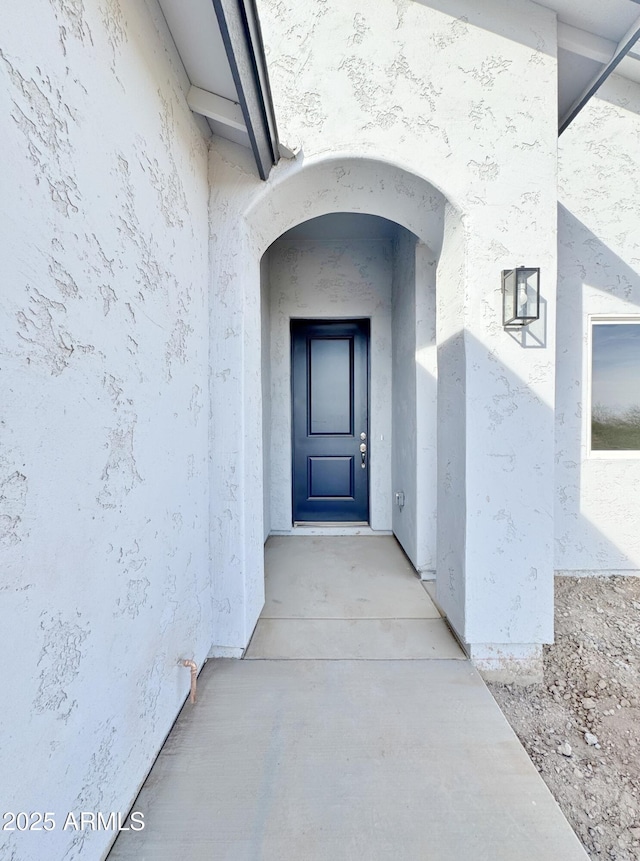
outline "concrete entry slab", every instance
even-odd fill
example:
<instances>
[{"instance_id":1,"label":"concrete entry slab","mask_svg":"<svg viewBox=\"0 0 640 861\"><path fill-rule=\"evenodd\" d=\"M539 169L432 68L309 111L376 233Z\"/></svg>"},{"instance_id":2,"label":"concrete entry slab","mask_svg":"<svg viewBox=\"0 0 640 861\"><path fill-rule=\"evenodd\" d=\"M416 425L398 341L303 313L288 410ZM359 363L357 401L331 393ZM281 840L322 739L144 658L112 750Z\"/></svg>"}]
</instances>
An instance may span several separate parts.
<instances>
[{"instance_id":1,"label":"concrete entry slab","mask_svg":"<svg viewBox=\"0 0 640 861\"><path fill-rule=\"evenodd\" d=\"M284 861L346 861L350 859L420 861L585 861L587 856L475 670L467 661L217 661L208 662L200 675L198 703L186 705L134 807L145 815L145 830L120 834L109 861L176 861Z\"/></svg>"},{"instance_id":2,"label":"concrete entry slab","mask_svg":"<svg viewBox=\"0 0 640 861\"><path fill-rule=\"evenodd\" d=\"M434 659L439 658L464 659L465 655L442 619L260 619L245 657L249 659L313 659L324 660L357 659L363 660Z\"/></svg>"},{"instance_id":3,"label":"concrete entry slab","mask_svg":"<svg viewBox=\"0 0 640 861\"><path fill-rule=\"evenodd\" d=\"M394 537L295 537L269 538L265 553L265 606L245 656L250 659L360 659L369 660L451 658L464 657L461 650Z\"/></svg>"},{"instance_id":4,"label":"concrete entry slab","mask_svg":"<svg viewBox=\"0 0 640 861\"><path fill-rule=\"evenodd\" d=\"M393 537L310 536L298 537L270 537L265 547L266 599L261 619L290 618L358 619L393 618L440 618L438 611L420 583L410 563Z\"/></svg>"}]
</instances>

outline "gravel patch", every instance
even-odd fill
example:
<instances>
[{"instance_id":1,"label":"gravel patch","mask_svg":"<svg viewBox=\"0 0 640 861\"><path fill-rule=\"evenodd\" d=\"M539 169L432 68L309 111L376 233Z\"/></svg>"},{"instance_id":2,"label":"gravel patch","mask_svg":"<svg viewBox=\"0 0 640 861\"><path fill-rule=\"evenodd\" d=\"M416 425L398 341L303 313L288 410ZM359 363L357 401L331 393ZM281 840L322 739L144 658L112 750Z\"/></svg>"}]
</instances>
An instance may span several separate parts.
<instances>
[{"instance_id":1,"label":"gravel patch","mask_svg":"<svg viewBox=\"0 0 640 861\"><path fill-rule=\"evenodd\" d=\"M640 578L610 577L579 578L557 577L555 584L555 644L544 649L544 684L525 688L512 685L489 684L490 690L591 858L621 861L640 861Z\"/></svg>"}]
</instances>

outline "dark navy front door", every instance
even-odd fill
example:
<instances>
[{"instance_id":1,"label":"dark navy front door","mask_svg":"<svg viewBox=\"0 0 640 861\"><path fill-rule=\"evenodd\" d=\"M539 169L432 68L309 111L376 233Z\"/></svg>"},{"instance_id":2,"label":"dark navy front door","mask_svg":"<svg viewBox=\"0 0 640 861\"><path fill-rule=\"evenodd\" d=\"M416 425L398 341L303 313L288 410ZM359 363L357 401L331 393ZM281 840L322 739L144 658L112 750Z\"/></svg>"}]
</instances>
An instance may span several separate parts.
<instances>
[{"instance_id":1,"label":"dark navy front door","mask_svg":"<svg viewBox=\"0 0 640 861\"><path fill-rule=\"evenodd\" d=\"M293 475L293 522L307 521L342 522L369 522L368 490L369 458L368 397L369 320L349 321L292 321Z\"/></svg>"}]
</instances>

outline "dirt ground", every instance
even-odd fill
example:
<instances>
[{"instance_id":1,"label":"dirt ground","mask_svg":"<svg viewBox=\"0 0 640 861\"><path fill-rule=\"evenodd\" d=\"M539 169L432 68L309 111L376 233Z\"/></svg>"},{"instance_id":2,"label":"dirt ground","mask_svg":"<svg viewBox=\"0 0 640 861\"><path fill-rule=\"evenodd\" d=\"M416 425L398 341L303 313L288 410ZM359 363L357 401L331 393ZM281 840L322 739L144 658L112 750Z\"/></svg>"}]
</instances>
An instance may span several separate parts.
<instances>
[{"instance_id":1,"label":"dirt ground","mask_svg":"<svg viewBox=\"0 0 640 861\"><path fill-rule=\"evenodd\" d=\"M592 859L615 859L619 861L640 861L640 578L584 578L556 577L556 643L544 650L544 685L528 688L490 684L491 691Z\"/></svg>"}]
</instances>

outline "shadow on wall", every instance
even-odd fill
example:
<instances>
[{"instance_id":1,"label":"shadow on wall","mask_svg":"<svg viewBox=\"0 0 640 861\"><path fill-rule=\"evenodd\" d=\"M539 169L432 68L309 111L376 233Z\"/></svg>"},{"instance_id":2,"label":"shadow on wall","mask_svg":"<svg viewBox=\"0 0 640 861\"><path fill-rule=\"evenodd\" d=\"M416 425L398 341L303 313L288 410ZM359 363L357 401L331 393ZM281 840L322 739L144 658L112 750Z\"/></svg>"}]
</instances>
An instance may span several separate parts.
<instances>
[{"instance_id":1,"label":"shadow on wall","mask_svg":"<svg viewBox=\"0 0 640 861\"><path fill-rule=\"evenodd\" d=\"M509 368L509 349L502 351L503 359L468 331L458 331L438 346L438 517L448 519L448 537L438 528L438 559L437 598L460 637L468 644L552 642L553 632L553 515L554 501L551 473L553 458L553 405L544 402L531 383Z\"/></svg>"},{"instance_id":2,"label":"shadow on wall","mask_svg":"<svg viewBox=\"0 0 640 861\"><path fill-rule=\"evenodd\" d=\"M471 4L466 0L419 0L420 4L441 12L450 20L450 31L454 37L468 28L476 28L491 32L499 36L506 36L511 40L516 41L534 51L544 51L551 56L555 56L555 45L540 44L541 40L534 26L524 30L515 26L509 27L509 17L505 15L504 9L501 3L486 2L481 4ZM542 9L539 14L544 15L554 14ZM399 11L402 7L398 3ZM447 39L445 35L440 39Z\"/></svg>"},{"instance_id":3,"label":"shadow on wall","mask_svg":"<svg viewBox=\"0 0 640 861\"><path fill-rule=\"evenodd\" d=\"M588 351L589 315L640 315L640 275L606 245L564 206L559 205L558 227L559 247L559 264L557 328L556 429L556 535L555 568L562 572L634 571L640 568L640 534L637 528L637 519L640 512L640 457L590 457L588 449L588 432L591 372Z\"/></svg>"},{"instance_id":4,"label":"shadow on wall","mask_svg":"<svg viewBox=\"0 0 640 861\"><path fill-rule=\"evenodd\" d=\"M514 328L506 329L505 332L525 349L543 349L547 347L548 333L548 303L541 294L540 299L540 314L539 319L523 327L519 330ZM541 293L545 286L541 285L540 291Z\"/></svg>"},{"instance_id":5,"label":"shadow on wall","mask_svg":"<svg viewBox=\"0 0 640 861\"><path fill-rule=\"evenodd\" d=\"M597 97L597 102L605 102L613 107L618 111L629 111L640 116L640 100L638 97L637 85L633 81L615 76L607 80L606 85L598 90ZM621 90L625 91L625 95L621 99L620 94Z\"/></svg>"}]
</instances>

